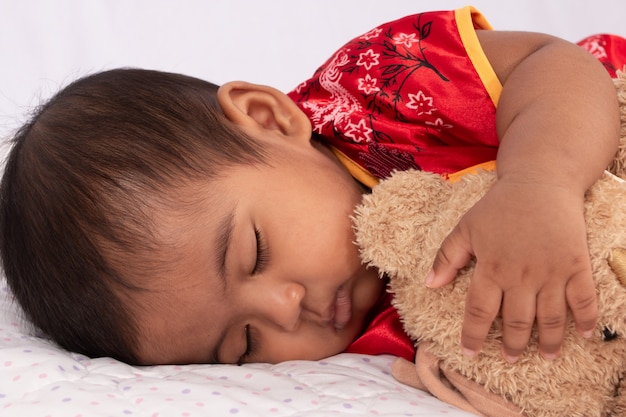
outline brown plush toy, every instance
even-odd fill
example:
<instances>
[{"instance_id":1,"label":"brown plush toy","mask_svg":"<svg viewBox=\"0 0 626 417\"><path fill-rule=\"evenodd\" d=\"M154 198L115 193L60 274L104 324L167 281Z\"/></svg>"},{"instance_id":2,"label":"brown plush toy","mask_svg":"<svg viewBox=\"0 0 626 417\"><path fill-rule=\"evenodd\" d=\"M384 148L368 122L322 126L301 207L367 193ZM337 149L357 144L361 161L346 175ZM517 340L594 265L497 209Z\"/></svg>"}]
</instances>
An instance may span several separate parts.
<instances>
[{"instance_id":1,"label":"brown plush toy","mask_svg":"<svg viewBox=\"0 0 626 417\"><path fill-rule=\"evenodd\" d=\"M357 209L354 217L356 237L364 262L376 267L390 278L389 288L406 330L418 346L415 364L399 359L394 366L393 373L398 380L429 391L443 400L477 414L489 416L626 416L626 395L624 378L626 371L626 267L626 191L626 183L617 177L624 177L626 133L626 77L622 72L616 81L622 116L622 146L610 169L616 176L607 172L587 193L585 208L589 246L599 305L599 322L594 337L584 340L569 322L560 357L553 361L544 360L537 351L535 333L523 356L514 365L504 361L501 352L501 321L496 319L480 354L471 360L463 356L459 346L466 293L473 269L471 265L462 270L452 284L440 289L428 289L423 282L441 243L462 216L488 189L495 180L495 172L481 171L463 176L456 182L447 181L437 175L415 171L397 172L374 188Z\"/></svg>"}]
</instances>

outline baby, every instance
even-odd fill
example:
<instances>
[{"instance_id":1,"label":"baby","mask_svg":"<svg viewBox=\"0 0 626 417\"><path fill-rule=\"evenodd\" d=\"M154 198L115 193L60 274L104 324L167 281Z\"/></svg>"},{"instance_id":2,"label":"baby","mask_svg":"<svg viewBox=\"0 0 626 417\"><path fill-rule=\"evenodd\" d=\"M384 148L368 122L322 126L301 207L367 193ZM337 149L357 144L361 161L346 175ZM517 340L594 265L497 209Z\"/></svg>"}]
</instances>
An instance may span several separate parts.
<instances>
[{"instance_id":1,"label":"baby","mask_svg":"<svg viewBox=\"0 0 626 417\"><path fill-rule=\"evenodd\" d=\"M360 67L370 69L382 58L351 45L387 45L404 57L422 56L420 64L437 76L423 88L403 96L400 87L391 104L428 102L427 90L452 103L455 115L440 120L464 123L466 137L440 134L445 126L428 126L408 165L444 174L465 167L458 159L474 152L471 145L456 146L487 134L482 150L464 163L468 166L497 155L498 183L463 219L444 242L425 284L435 287L451 283L457 271L475 257L478 263L468 296L461 347L468 356L476 355L494 317L501 313L504 321L503 355L514 362L526 346L534 321L538 326L541 350L547 359L558 355L569 307L582 334L590 335L597 313L582 214L583 195L608 164L616 150L619 120L614 88L601 64L578 46L541 34L491 31L479 12L467 7L456 11L425 13L388 23L358 38L331 58L323 71L288 96L270 87L235 81L219 86L183 75L136 69L111 70L79 79L53 96L15 136L0 188L0 250L9 285L29 319L63 348L93 356L110 356L132 364L276 362L293 359L320 359L346 350L363 331L385 290L376 270L364 268L354 243L350 215L364 193L377 182L374 170L365 168L339 145L349 136L340 126L368 129L389 107L371 107L371 117L343 123L339 121L363 108L357 96L341 89L341 76L367 88L360 97L366 101L380 92L383 80L357 76ZM322 89L333 99L344 93L343 105L325 108L312 97ZM382 152L371 137L363 152ZM415 123L401 115L391 126ZM465 76L475 77L478 90ZM428 43L428 36L444 41Z\"/></svg>"}]
</instances>

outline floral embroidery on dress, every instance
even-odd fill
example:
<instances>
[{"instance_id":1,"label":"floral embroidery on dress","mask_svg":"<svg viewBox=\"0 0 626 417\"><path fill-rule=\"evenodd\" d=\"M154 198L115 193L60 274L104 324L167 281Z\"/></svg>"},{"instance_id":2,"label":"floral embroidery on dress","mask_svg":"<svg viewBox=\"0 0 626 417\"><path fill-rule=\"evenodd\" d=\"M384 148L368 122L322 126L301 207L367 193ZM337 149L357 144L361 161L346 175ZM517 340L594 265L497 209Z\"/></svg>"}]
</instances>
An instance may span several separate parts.
<instances>
[{"instance_id":1,"label":"floral embroidery on dress","mask_svg":"<svg viewBox=\"0 0 626 417\"><path fill-rule=\"evenodd\" d=\"M484 54L477 54L476 45L467 44L463 31L490 28L474 9L464 8L456 10L423 13L405 17L379 26L345 44L306 81L288 94L306 114L319 138L378 178L384 178L395 169L415 168L443 174L454 172L482 162L496 159L499 142L496 128L496 106L492 98L500 93L501 85L484 85L482 71L490 65ZM626 38L610 35L595 35L578 43L601 61L611 76L626 63Z\"/></svg>"},{"instance_id":2,"label":"floral embroidery on dress","mask_svg":"<svg viewBox=\"0 0 626 417\"><path fill-rule=\"evenodd\" d=\"M418 115L426 114L430 115L434 111L437 109L433 106L433 98L426 96L421 90L416 94L408 93L409 101L406 105L408 108L416 110L418 113Z\"/></svg>"},{"instance_id":3,"label":"floral embroidery on dress","mask_svg":"<svg viewBox=\"0 0 626 417\"><path fill-rule=\"evenodd\" d=\"M378 27L369 31L360 37L361 39L368 40L378 37L382 31L383 30L379 27Z\"/></svg>"},{"instance_id":4,"label":"floral embroidery on dress","mask_svg":"<svg viewBox=\"0 0 626 417\"><path fill-rule=\"evenodd\" d=\"M608 56L605 49L606 43L602 36L597 35L595 36L591 36L582 41L579 45L588 51L598 59L601 60Z\"/></svg>"},{"instance_id":5,"label":"floral embroidery on dress","mask_svg":"<svg viewBox=\"0 0 626 417\"><path fill-rule=\"evenodd\" d=\"M407 48L411 48L413 44L414 43L418 41L418 39L416 39L416 34L414 33L410 34L400 33L393 38L393 39L396 44L405 46Z\"/></svg>"},{"instance_id":6,"label":"floral embroidery on dress","mask_svg":"<svg viewBox=\"0 0 626 417\"><path fill-rule=\"evenodd\" d=\"M600 61L608 72L611 77L615 78L618 70L622 71L626 70L625 64L626 60L626 39L619 36L607 34L600 34L590 36L578 42L578 45L584 48Z\"/></svg>"},{"instance_id":7,"label":"floral embroidery on dress","mask_svg":"<svg viewBox=\"0 0 626 417\"><path fill-rule=\"evenodd\" d=\"M405 122L407 118L404 114L404 108L416 110L418 116L431 116L437 109L434 105L434 97L427 97L421 90L415 91L407 91L408 86L420 86L416 78L418 70L425 69L432 71L444 82L450 81L427 59L425 43L431 33L432 21L422 22L422 14L417 16L412 26L415 32L411 33L402 32L394 33L393 28L389 27L384 33L382 30L375 32L379 35L375 37L373 32L359 41L351 60L355 65L346 64L341 70L348 73L358 73L363 68L368 72L359 81L359 90L364 92L363 100L369 110L373 111L374 115L371 128L375 130L376 115L389 111L393 111L393 118L401 122ZM425 118L422 123L426 126L433 126L451 128L452 124L442 123L439 118Z\"/></svg>"},{"instance_id":8,"label":"floral embroidery on dress","mask_svg":"<svg viewBox=\"0 0 626 417\"><path fill-rule=\"evenodd\" d=\"M379 65L379 60L380 54L375 53L372 48L363 53L359 54L359 58L355 65L359 66L363 66L366 70L370 70L374 66Z\"/></svg>"},{"instance_id":9,"label":"floral embroidery on dress","mask_svg":"<svg viewBox=\"0 0 626 417\"><path fill-rule=\"evenodd\" d=\"M368 169L387 176L392 166L418 167L411 153L397 150L388 150L374 142L394 143L394 137L387 133L384 126L378 127L378 116L386 114L385 118L401 122L421 120L421 125L427 132L430 128L438 133L442 129L451 129L453 125L443 120L442 116L438 115L434 97L428 95L420 88L419 71L429 71L435 73L442 83L450 81L428 59L428 43L432 28L432 22L422 14L414 16L412 21L400 30L391 25L378 27L347 44L334 55L311 82L299 85L296 90L300 95L299 104L308 112L315 134L331 134L339 140L355 144L367 144L369 153L361 152L359 156ZM307 100L311 90L324 91L324 99ZM367 110L368 117L363 117L364 110ZM360 98L353 94L361 94Z\"/></svg>"},{"instance_id":10,"label":"floral embroidery on dress","mask_svg":"<svg viewBox=\"0 0 626 417\"><path fill-rule=\"evenodd\" d=\"M360 119L357 123L349 122L347 128L346 132L344 134L355 142L369 142L373 140L373 129L367 126L365 119Z\"/></svg>"},{"instance_id":11,"label":"floral embroidery on dress","mask_svg":"<svg viewBox=\"0 0 626 417\"><path fill-rule=\"evenodd\" d=\"M470 163L491 159L498 139L489 121L495 114L495 108L475 70L459 35L455 12L434 12L413 15L379 26L345 44L305 82L289 94L310 119L314 133L375 176L382 179L395 169L425 169L435 172L463 169ZM469 94L481 117L468 119L465 98ZM448 147L458 158L442 157L441 147ZM485 144L486 151L476 150L475 142ZM472 19L469 12L465 18Z\"/></svg>"},{"instance_id":12,"label":"floral embroidery on dress","mask_svg":"<svg viewBox=\"0 0 626 417\"><path fill-rule=\"evenodd\" d=\"M358 79L359 86L358 87L359 90L364 92L364 94L368 95L381 90L377 85L377 78L372 78L369 73L362 78Z\"/></svg>"},{"instance_id":13,"label":"floral embroidery on dress","mask_svg":"<svg viewBox=\"0 0 626 417\"><path fill-rule=\"evenodd\" d=\"M310 110L311 114L310 119L312 123L314 132L321 134L324 126L329 123L338 126L344 126L349 115L362 109L361 105L358 100L347 91L341 84L342 72L340 68L349 62L348 51L342 50L334 56L326 68L319 74L319 82L320 86L330 93L330 99L322 103L315 101L314 102L306 101L302 103L303 108Z\"/></svg>"},{"instance_id":14,"label":"floral embroidery on dress","mask_svg":"<svg viewBox=\"0 0 626 417\"><path fill-rule=\"evenodd\" d=\"M438 131L441 131L443 127L444 128L448 129L452 128L452 125L445 123L440 117L433 121L435 122L427 121L426 124L432 127Z\"/></svg>"}]
</instances>

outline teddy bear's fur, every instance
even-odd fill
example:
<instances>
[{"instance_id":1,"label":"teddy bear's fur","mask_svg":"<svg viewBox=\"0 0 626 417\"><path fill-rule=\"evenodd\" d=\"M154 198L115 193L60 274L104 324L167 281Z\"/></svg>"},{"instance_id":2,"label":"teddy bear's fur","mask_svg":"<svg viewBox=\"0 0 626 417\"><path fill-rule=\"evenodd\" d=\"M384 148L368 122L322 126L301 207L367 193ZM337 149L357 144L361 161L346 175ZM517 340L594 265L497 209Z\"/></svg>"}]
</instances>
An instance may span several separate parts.
<instances>
[{"instance_id":1,"label":"teddy bear's fur","mask_svg":"<svg viewBox=\"0 0 626 417\"><path fill-rule=\"evenodd\" d=\"M354 216L356 237L364 262L379 269L390 278L389 290L394 294L394 304L401 316L405 329L417 344L427 343L430 351L439 362L442 369L452 370L516 405L528 416L626 416L626 394L623 381L626 373L626 287L611 267L610 261L619 272L620 248L626 248L626 183L607 173L587 192L585 208L590 254L599 303L599 322L594 337L584 340L569 322L560 357L553 361L544 360L538 353L535 333L523 356L514 364L507 363L501 355L501 322L497 318L478 357L469 360L460 352L459 345L466 292L473 269L472 264L462 270L453 283L441 289L429 289L423 283L440 244L461 217L488 189L495 180L495 173L484 171L464 176L457 182L452 183L437 175L414 171L396 172L376 186L357 209ZM616 81L622 116L622 143L610 171L623 178L626 164L626 76L621 72Z\"/></svg>"}]
</instances>

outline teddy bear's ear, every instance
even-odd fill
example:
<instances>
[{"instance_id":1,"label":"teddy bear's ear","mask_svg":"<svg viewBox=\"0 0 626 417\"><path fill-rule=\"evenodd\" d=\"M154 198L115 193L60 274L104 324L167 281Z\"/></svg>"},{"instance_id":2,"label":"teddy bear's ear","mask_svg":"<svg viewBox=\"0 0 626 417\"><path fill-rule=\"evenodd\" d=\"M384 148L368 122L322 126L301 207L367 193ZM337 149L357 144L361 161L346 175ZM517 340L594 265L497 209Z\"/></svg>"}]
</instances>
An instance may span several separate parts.
<instances>
[{"instance_id":1,"label":"teddy bear's ear","mask_svg":"<svg viewBox=\"0 0 626 417\"><path fill-rule=\"evenodd\" d=\"M626 249L622 248L613 249L609 258L608 262L611 268L617 277L622 286L626 287Z\"/></svg>"}]
</instances>

